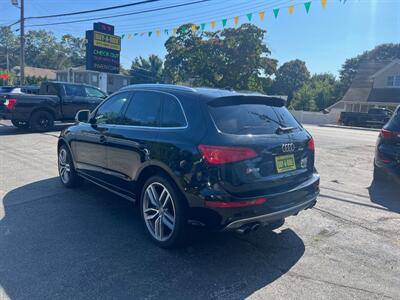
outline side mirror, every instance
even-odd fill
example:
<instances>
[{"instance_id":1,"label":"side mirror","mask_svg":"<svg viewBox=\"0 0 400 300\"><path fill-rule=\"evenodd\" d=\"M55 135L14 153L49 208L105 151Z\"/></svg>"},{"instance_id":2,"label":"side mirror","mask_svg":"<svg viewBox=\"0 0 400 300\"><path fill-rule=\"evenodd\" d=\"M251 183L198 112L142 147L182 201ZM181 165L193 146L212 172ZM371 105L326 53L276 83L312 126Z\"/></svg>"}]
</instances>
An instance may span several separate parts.
<instances>
[{"instance_id":1,"label":"side mirror","mask_svg":"<svg viewBox=\"0 0 400 300\"><path fill-rule=\"evenodd\" d=\"M75 121L78 122L88 123L89 122L90 112L89 110L81 110L79 111L78 111L75 117Z\"/></svg>"},{"instance_id":2,"label":"side mirror","mask_svg":"<svg viewBox=\"0 0 400 300\"><path fill-rule=\"evenodd\" d=\"M324 114L328 114L331 112L327 109L323 109L321 112Z\"/></svg>"}]
</instances>

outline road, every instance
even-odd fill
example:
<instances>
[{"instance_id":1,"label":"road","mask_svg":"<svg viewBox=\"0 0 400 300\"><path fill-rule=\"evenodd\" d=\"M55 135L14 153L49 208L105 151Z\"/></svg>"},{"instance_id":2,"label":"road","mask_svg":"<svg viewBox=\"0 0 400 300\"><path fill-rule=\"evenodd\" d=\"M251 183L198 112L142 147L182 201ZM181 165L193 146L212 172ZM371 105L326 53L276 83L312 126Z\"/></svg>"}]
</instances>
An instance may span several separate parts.
<instances>
[{"instance_id":1,"label":"road","mask_svg":"<svg viewBox=\"0 0 400 300\"><path fill-rule=\"evenodd\" d=\"M317 149L317 168L321 175L321 196L316 207L288 219L284 227L273 232L261 229L248 235L196 232L193 244L185 249L169 251L156 248L145 236L134 204L89 184L77 190L68 190L62 187L57 177L56 154L57 131L40 134L21 132L2 120L0 126L0 299L96 299L100 298L139 299L334 299L400 299L400 189L394 185L372 183L372 159L377 132L307 126L308 130L314 135Z\"/></svg>"}]
</instances>

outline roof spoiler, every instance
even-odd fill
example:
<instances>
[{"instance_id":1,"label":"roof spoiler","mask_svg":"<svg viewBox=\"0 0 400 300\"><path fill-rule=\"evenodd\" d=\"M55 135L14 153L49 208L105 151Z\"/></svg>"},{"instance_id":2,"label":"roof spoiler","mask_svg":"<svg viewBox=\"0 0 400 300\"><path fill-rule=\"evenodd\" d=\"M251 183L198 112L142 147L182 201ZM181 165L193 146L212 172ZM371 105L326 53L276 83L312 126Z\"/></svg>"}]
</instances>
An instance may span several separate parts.
<instances>
[{"instance_id":1,"label":"roof spoiler","mask_svg":"<svg viewBox=\"0 0 400 300\"><path fill-rule=\"evenodd\" d=\"M282 107L286 105L286 96L270 96L259 94L253 94L251 95L235 95L219 97L212 100L208 102L208 105L215 107L222 106L230 105L249 104L263 104L278 107Z\"/></svg>"}]
</instances>

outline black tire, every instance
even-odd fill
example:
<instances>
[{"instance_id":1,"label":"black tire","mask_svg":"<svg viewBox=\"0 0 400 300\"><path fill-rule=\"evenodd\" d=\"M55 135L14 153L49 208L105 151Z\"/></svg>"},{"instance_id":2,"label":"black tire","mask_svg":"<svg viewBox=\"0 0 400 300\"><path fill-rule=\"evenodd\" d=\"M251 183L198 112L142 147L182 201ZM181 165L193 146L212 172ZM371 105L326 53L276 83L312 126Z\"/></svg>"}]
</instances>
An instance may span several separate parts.
<instances>
[{"instance_id":1,"label":"black tire","mask_svg":"<svg viewBox=\"0 0 400 300\"><path fill-rule=\"evenodd\" d=\"M58 153L58 165L59 177L61 182L65 187L70 188L74 188L80 186L83 182L83 178L78 175L74 167L70 152L69 151L68 147L65 145L63 145L59 148Z\"/></svg>"},{"instance_id":2,"label":"black tire","mask_svg":"<svg viewBox=\"0 0 400 300\"><path fill-rule=\"evenodd\" d=\"M142 190L140 200L140 211L145 230L152 241L158 246L162 248L172 248L181 247L187 244L188 240L189 227L187 221L185 200L173 183L171 183L169 179L163 176L152 176L145 183ZM152 186L156 191L157 196L163 195L163 188L166 189L170 196L169 200L167 200L168 194L160 201L152 202L149 193ZM172 222L170 222L172 214L174 219L172 230L167 225L171 226ZM157 234L156 227L158 223L162 227L158 231L159 235ZM148 210L147 214L144 210ZM148 219L146 221L145 214Z\"/></svg>"},{"instance_id":3,"label":"black tire","mask_svg":"<svg viewBox=\"0 0 400 300\"><path fill-rule=\"evenodd\" d=\"M50 112L41 110L33 113L30 119L30 127L35 131L40 132L44 132L52 130L54 127L54 118L52 114Z\"/></svg>"},{"instance_id":4,"label":"black tire","mask_svg":"<svg viewBox=\"0 0 400 300\"><path fill-rule=\"evenodd\" d=\"M11 120L11 122L13 125L14 126L21 129L28 129L29 127L29 122L25 122L16 120Z\"/></svg>"}]
</instances>

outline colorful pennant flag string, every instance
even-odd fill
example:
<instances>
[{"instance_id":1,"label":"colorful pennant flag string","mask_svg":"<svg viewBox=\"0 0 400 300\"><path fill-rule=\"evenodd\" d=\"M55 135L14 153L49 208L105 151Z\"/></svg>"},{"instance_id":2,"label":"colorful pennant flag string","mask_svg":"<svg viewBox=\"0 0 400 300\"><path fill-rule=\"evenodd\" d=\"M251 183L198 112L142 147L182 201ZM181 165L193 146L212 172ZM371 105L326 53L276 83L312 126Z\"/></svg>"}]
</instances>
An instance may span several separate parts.
<instances>
[{"instance_id":1,"label":"colorful pennant flag string","mask_svg":"<svg viewBox=\"0 0 400 300\"><path fill-rule=\"evenodd\" d=\"M279 14L280 9L278 8L274 9L273 8L273 12L276 19L277 18Z\"/></svg>"},{"instance_id":2,"label":"colorful pennant flag string","mask_svg":"<svg viewBox=\"0 0 400 300\"><path fill-rule=\"evenodd\" d=\"M261 11L260 13L259 11L259 17L261 21L264 21L265 15L265 11Z\"/></svg>"},{"instance_id":3,"label":"colorful pennant flag string","mask_svg":"<svg viewBox=\"0 0 400 300\"><path fill-rule=\"evenodd\" d=\"M217 22L215 20L211 20L209 23L205 22L199 25L193 24L190 25L191 32L196 33L194 32L200 31L202 32L206 30L207 25L209 24L211 30L215 30ZM297 4L292 4L287 7L289 14L293 16L295 9L295 5L304 5L305 10L308 15L312 6L312 1L313 0ZM221 21L222 28L225 28L228 24L229 20L233 19L233 23L236 27L239 24L240 16L234 16L232 19L224 18ZM153 36L153 32L155 32L155 36L160 37L162 32L167 36L170 34L170 29L166 29L162 30L158 29L156 30L147 32L147 35L149 37ZM121 39L124 39L125 35L128 39L132 39L135 36L145 36L146 32L141 32L139 33L130 33L121 35ZM281 7L276 8L272 9L273 14L275 19L277 19L279 15ZM266 12L264 11L259 11L258 14L260 21L265 21ZM241 16L245 16L248 22L252 22L253 18L253 13L248 13ZM327 7L328 0L319 0L323 9ZM185 26L181 26L180 29L184 34L189 28ZM179 28L175 27L171 30L173 35L177 35L176 34ZM348 0L340 0L341 3L345 4ZM64 37L65 41L67 41L69 37Z\"/></svg>"},{"instance_id":4,"label":"colorful pennant flag string","mask_svg":"<svg viewBox=\"0 0 400 300\"><path fill-rule=\"evenodd\" d=\"M305 3L304 4L306 10L307 15L308 14L311 6L311 2L307 2Z\"/></svg>"},{"instance_id":5,"label":"colorful pennant flag string","mask_svg":"<svg viewBox=\"0 0 400 300\"><path fill-rule=\"evenodd\" d=\"M246 14L248 21L251 22L252 18L252 13L247 13L249 14Z\"/></svg>"}]
</instances>

